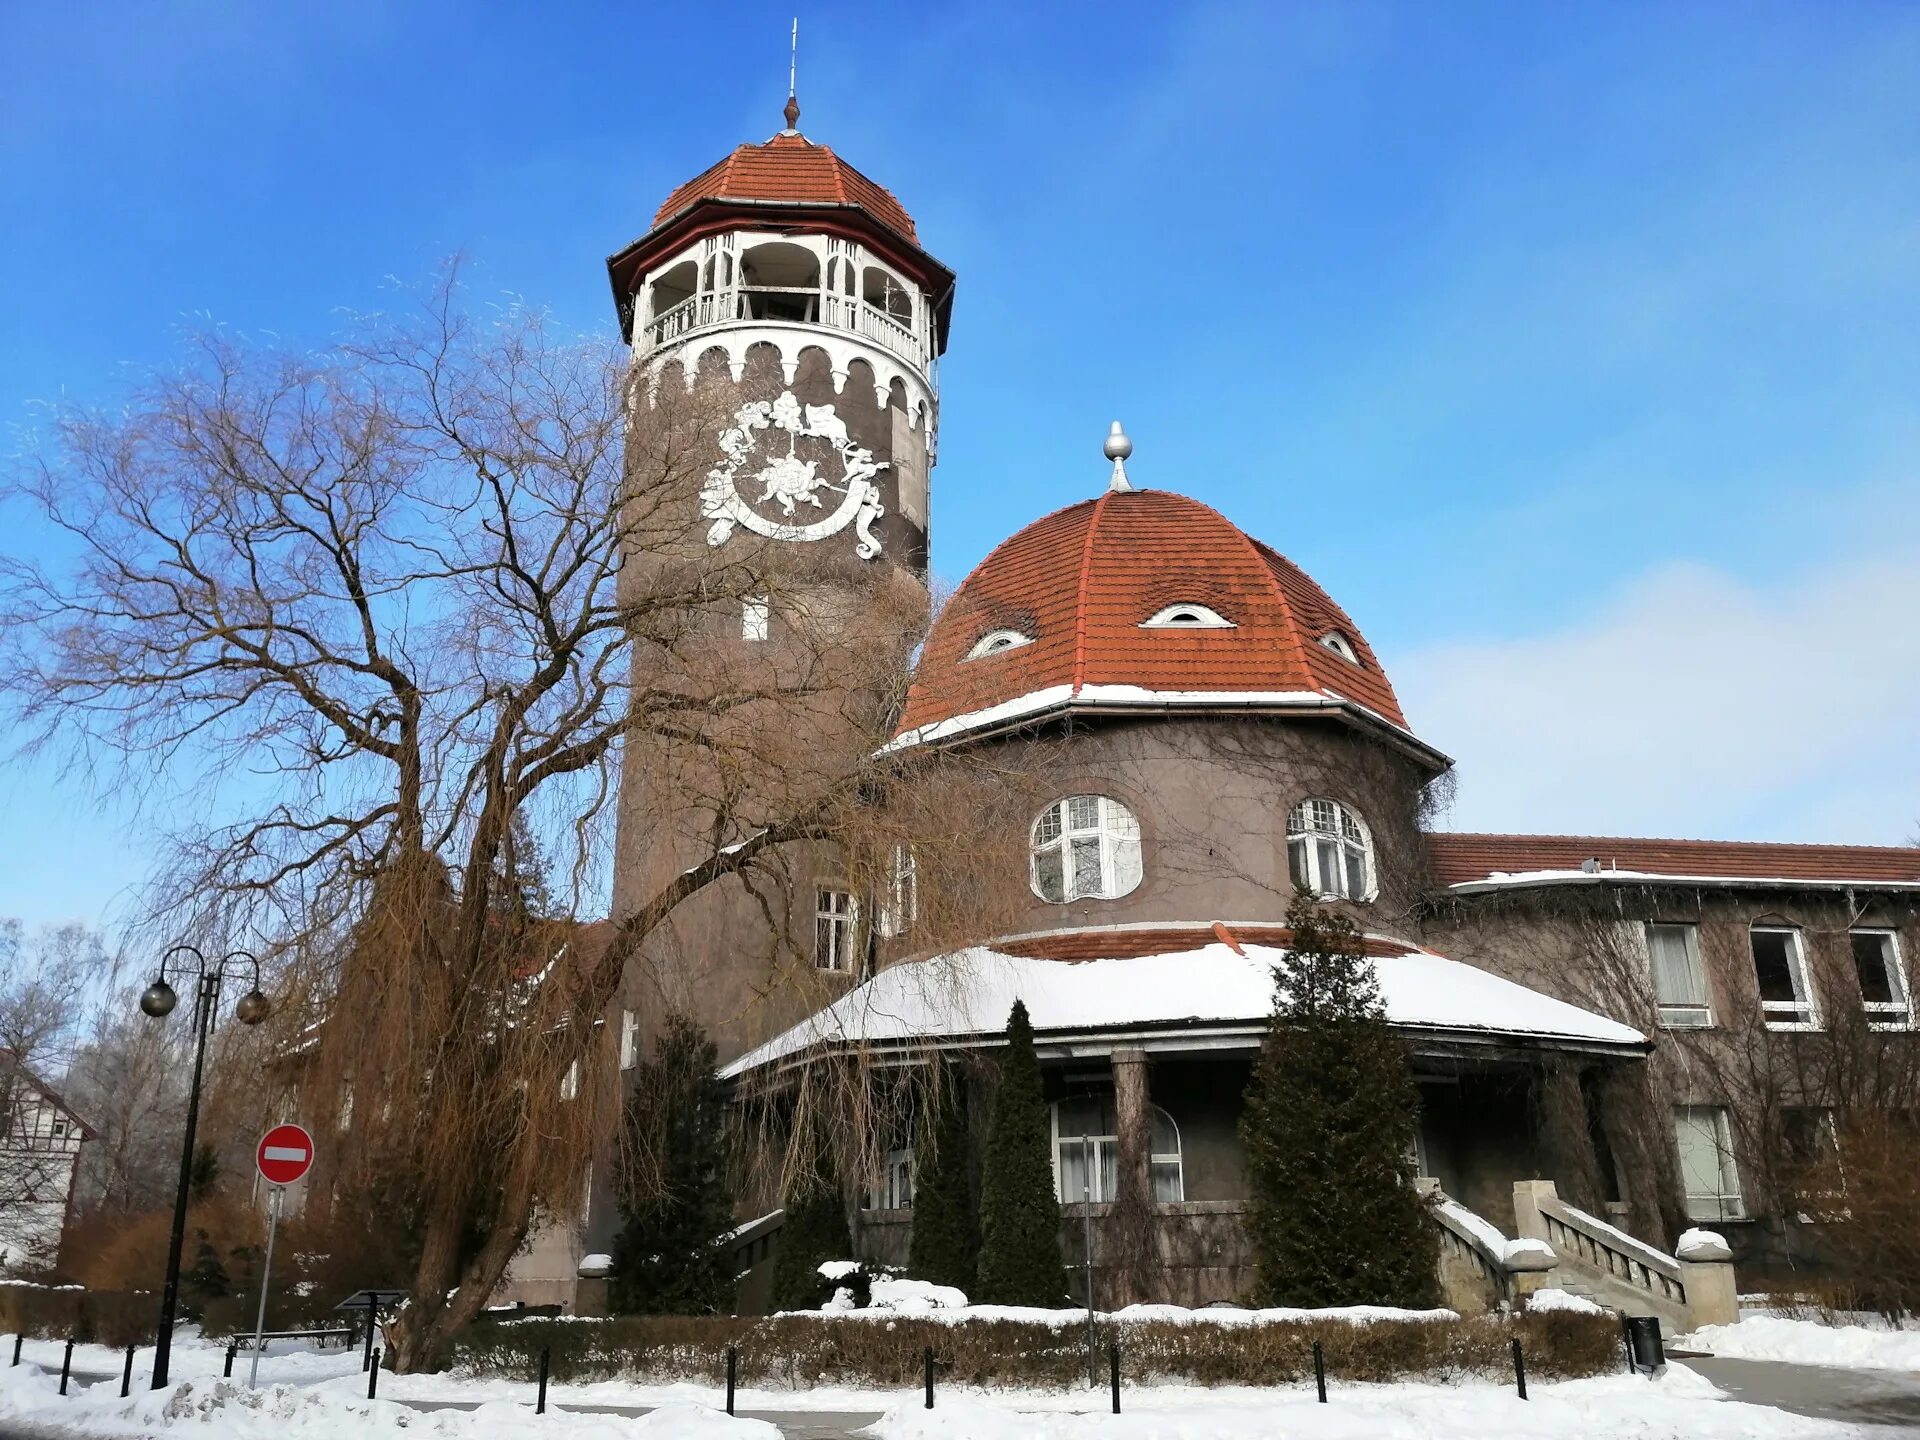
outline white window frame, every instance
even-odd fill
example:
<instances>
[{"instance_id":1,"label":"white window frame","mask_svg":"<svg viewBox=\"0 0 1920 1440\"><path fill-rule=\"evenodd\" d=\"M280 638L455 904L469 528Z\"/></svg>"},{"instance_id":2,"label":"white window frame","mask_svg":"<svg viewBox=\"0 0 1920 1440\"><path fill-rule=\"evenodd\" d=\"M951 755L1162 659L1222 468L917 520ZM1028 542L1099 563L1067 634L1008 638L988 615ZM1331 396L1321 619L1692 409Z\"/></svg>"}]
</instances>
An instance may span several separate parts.
<instances>
[{"instance_id":1,"label":"white window frame","mask_svg":"<svg viewBox=\"0 0 1920 1440\"><path fill-rule=\"evenodd\" d=\"M639 1017L637 1011L623 1008L621 1012L620 1068L623 1072L636 1068L639 1058Z\"/></svg>"},{"instance_id":2,"label":"white window frame","mask_svg":"<svg viewBox=\"0 0 1920 1440\"><path fill-rule=\"evenodd\" d=\"M976 659L1006 652L1032 643L1032 638L1018 631L1007 629L995 629L981 636L970 650L966 659Z\"/></svg>"},{"instance_id":3,"label":"white window frame","mask_svg":"<svg viewBox=\"0 0 1920 1440\"><path fill-rule=\"evenodd\" d=\"M767 641L770 634L770 600L763 596L753 596L743 599L741 617L741 637L743 641L751 643Z\"/></svg>"},{"instance_id":4,"label":"white window frame","mask_svg":"<svg viewBox=\"0 0 1920 1440\"><path fill-rule=\"evenodd\" d=\"M888 1151L884 1158L880 1177L874 1184L863 1187L861 1209L868 1211L912 1208L914 1179L913 1170L914 1148L910 1134L905 1143Z\"/></svg>"},{"instance_id":5,"label":"white window frame","mask_svg":"<svg viewBox=\"0 0 1920 1440\"><path fill-rule=\"evenodd\" d=\"M876 929L884 938L894 938L905 934L917 920L918 907L917 860L911 847L901 843L893 847L884 884L882 900L876 908Z\"/></svg>"},{"instance_id":6,"label":"white window frame","mask_svg":"<svg viewBox=\"0 0 1920 1440\"><path fill-rule=\"evenodd\" d=\"M859 906L857 898L849 891L818 885L816 889L814 956L816 969L836 973L853 974L858 967L857 945Z\"/></svg>"},{"instance_id":7,"label":"white window frame","mask_svg":"<svg viewBox=\"0 0 1920 1440\"><path fill-rule=\"evenodd\" d=\"M1064 904L1086 899L1117 899L1134 891L1143 880L1142 844L1138 818L1127 805L1109 796L1084 794L1063 797L1049 805L1034 822L1030 832L1030 886L1035 896L1049 903ZM1075 855L1087 853L1088 842L1095 843L1099 875L1092 889L1079 889ZM1042 861L1051 855L1058 858L1061 894L1050 896L1042 886ZM1095 807L1091 821L1076 817L1076 808L1090 803Z\"/></svg>"},{"instance_id":8,"label":"white window frame","mask_svg":"<svg viewBox=\"0 0 1920 1440\"><path fill-rule=\"evenodd\" d=\"M1184 602L1165 607L1141 623L1140 628L1213 629L1237 628L1236 624L1208 606L1189 602Z\"/></svg>"},{"instance_id":9,"label":"white window frame","mask_svg":"<svg viewBox=\"0 0 1920 1440\"><path fill-rule=\"evenodd\" d=\"M1286 826L1288 876L1297 883L1304 883L1320 900L1343 899L1364 903L1376 898L1378 887L1370 830L1355 808L1324 797L1310 797L1299 802L1288 812ZM1342 855L1337 887L1328 885L1324 870L1323 843L1331 841ZM1346 862L1357 851L1361 859L1364 885L1361 894L1347 894L1350 878Z\"/></svg>"},{"instance_id":10,"label":"white window frame","mask_svg":"<svg viewBox=\"0 0 1920 1440\"><path fill-rule=\"evenodd\" d=\"M1788 937L1788 974L1795 991L1795 1000L1789 1001L1760 999L1765 1028L1787 1031L1811 1031L1820 1029L1820 1013L1807 964L1804 937L1797 926L1756 924L1749 927L1749 961L1754 964L1757 985L1757 957L1753 952L1752 936L1763 934L1779 934Z\"/></svg>"},{"instance_id":11,"label":"white window frame","mask_svg":"<svg viewBox=\"0 0 1920 1440\"><path fill-rule=\"evenodd\" d=\"M1710 992L1700 953L1698 924L1692 922L1646 921L1641 932L1646 954L1649 978L1658 1008L1660 1025L1665 1028L1709 1028L1713 1026ZM1698 1003L1672 1000L1660 994L1659 971L1654 962L1654 934L1656 930L1681 932L1687 959L1702 998Z\"/></svg>"},{"instance_id":12,"label":"white window frame","mask_svg":"<svg viewBox=\"0 0 1920 1440\"><path fill-rule=\"evenodd\" d=\"M1688 1217L1696 1221L1715 1222L1745 1219L1747 1214L1740 1185L1739 1170L1733 1147L1729 1111L1724 1105L1683 1105L1674 1107L1676 1144L1681 1158L1681 1174ZM1696 1137L1703 1128L1714 1150L1716 1181L1714 1193L1690 1188L1686 1176L1687 1126L1694 1126Z\"/></svg>"},{"instance_id":13,"label":"white window frame","mask_svg":"<svg viewBox=\"0 0 1920 1440\"><path fill-rule=\"evenodd\" d=\"M1110 1175L1116 1189L1118 1182L1118 1152L1117 1117L1112 1134L1063 1134L1060 1125L1061 1105L1097 1105L1104 1108L1103 1119L1116 1113L1112 1093L1072 1094L1050 1105L1051 1150L1056 1195L1062 1204L1111 1203L1117 1196L1107 1193ZM1174 1139L1173 1151L1150 1150L1148 1158L1151 1193L1155 1204L1184 1202L1184 1143L1176 1121L1162 1107L1149 1105L1149 1144L1151 1148L1155 1120L1163 1121ZM1066 1195L1065 1148L1092 1146L1092 1165L1081 1193ZM1159 1181L1170 1168L1173 1194L1162 1196Z\"/></svg>"},{"instance_id":14,"label":"white window frame","mask_svg":"<svg viewBox=\"0 0 1920 1440\"><path fill-rule=\"evenodd\" d=\"M578 1098L580 1086L580 1066L578 1058L571 1062L560 1083L559 1094L563 1101L572 1101Z\"/></svg>"},{"instance_id":15,"label":"white window frame","mask_svg":"<svg viewBox=\"0 0 1920 1440\"><path fill-rule=\"evenodd\" d=\"M1862 1005L1872 1030L1889 1031L1912 1029L1914 1024L1912 989L1908 982L1898 932L1890 927L1859 926L1849 929L1850 952L1856 936L1873 936L1883 940L1882 962L1886 970L1890 991L1896 998L1889 1001L1868 1001L1862 986ZM1859 960L1856 953L1853 958L1857 973Z\"/></svg>"}]
</instances>

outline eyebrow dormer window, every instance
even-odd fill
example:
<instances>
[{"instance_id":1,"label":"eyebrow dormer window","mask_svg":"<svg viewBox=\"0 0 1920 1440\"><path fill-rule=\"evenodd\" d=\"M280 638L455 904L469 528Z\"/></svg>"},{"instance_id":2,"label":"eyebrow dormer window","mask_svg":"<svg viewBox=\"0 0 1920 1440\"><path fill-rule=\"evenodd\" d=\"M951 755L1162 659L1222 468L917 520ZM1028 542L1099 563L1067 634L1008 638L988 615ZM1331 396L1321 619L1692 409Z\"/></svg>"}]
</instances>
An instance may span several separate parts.
<instances>
[{"instance_id":1,"label":"eyebrow dormer window","mask_svg":"<svg viewBox=\"0 0 1920 1440\"><path fill-rule=\"evenodd\" d=\"M979 639L968 653L967 659L980 658L1000 653L1032 643L1031 637L1014 630L1000 629L988 632Z\"/></svg>"},{"instance_id":2,"label":"eyebrow dormer window","mask_svg":"<svg viewBox=\"0 0 1920 1440\"><path fill-rule=\"evenodd\" d=\"M1164 608L1143 622L1141 628L1235 628L1233 623L1212 609L1203 605L1184 603Z\"/></svg>"},{"instance_id":3,"label":"eyebrow dormer window","mask_svg":"<svg viewBox=\"0 0 1920 1440\"><path fill-rule=\"evenodd\" d=\"M1357 666L1362 663L1349 638L1339 631L1330 631L1318 638L1317 643L1346 661Z\"/></svg>"}]
</instances>

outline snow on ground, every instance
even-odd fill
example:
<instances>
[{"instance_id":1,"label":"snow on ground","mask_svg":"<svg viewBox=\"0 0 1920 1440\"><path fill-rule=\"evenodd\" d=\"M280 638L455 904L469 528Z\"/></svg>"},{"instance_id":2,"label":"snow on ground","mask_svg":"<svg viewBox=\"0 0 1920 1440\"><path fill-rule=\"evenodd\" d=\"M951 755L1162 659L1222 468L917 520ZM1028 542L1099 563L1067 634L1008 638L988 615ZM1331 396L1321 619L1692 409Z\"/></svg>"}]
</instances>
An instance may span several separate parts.
<instances>
[{"instance_id":1,"label":"snow on ground","mask_svg":"<svg viewBox=\"0 0 1920 1440\"><path fill-rule=\"evenodd\" d=\"M348 1433L365 1440L389 1437L411 1440L520 1440L534 1429L557 1440L616 1440L636 1436L651 1440L780 1440L780 1430L765 1422L730 1417L699 1404L672 1404L638 1419L574 1413L553 1405L537 1419L532 1404L492 1399L471 1410L422 1412L386 1398L368 1401L359 1386L274 1384L250 1391L241 1381L186 1379L159 1391L136 1389L129 1398L120 1398L118 1378L89 1385L74 1381L67 1396L59 1395L57 1373L25 1364L0 1370L0 1420L10 1419L100 1436L166 1437L176 1433L227 1440L330 1440Z\"/></svg>"},{"instance_id":2,"label":"snow on ground","mask_svg":"<svg viewBox=\"0 0 1920 1440\"><path fill-rule=\"evenodd\" d=\"M1606 1314L1606 1308L1589 1299L1558 1288L1548 1287L1538 1291L1528 1299L1526 1309L1535 1312L1550 1312L1554 1311L1596 1314Z\"/></svg>"},{"instance_id":3,"label":"snow on ground","mask_svg":"<svg viewBox=\"0 0 1920 1440\"><path fill-rule=\"evenodd\" d=\"M1782 1361L1812 1365L1920 1372L1920 1329L1893 1329L1877 1318L1861 1317L1862 1323L1837 1325L1751 1313L1732 1325L1709 1326L1674 1340L1673 1345L1707 1351L1717 1357Z\"/></svg>"},{"instance_id":4,"label":"snow on ground","mask_svg":"<svg viewBox=\"0 0 1920 1440\"><path fill-rule=\"evenodd\" d=\"M961 1289L903 1278L878 1275L872 1279L869 1306L856 1309L849 1291L843 1288L818 1310L785 1312L781 1314L890 1321L905 1316L950 1324L998 1321L1038 1324L1054 1329L1084 1326L1087 1315L1085 1308L1049 1308L971 1304ZM1114 1311L1097 1312L1101 1322L1236 1326L1327 1321L1359 1325L1383 1321L1441 1322L1459 1319L1452 1309L1409 1309L1366 1305L1312 1309L1251 1309L1220 1305L1193 1308L1172 1305L1136 1304ZM859 1268L856 1261L828 1261L817 1267L827 1280L840 1280Z\"/></svg>"},{"instance_id":5,"label":"snow on ground","mask_svg":"<svg viewBox=\"0 0 1920 1440\"><path fill-rule=\"evenodd\" d=\"M1859 1435L1856 1427L1726 1401L1708 1381L1677 1367L1658 1381L1626 1376L1534 1386L1528 1402L1496 1387L1408 1385L1341 1388L1322 1406L1308 1393L1267 1399L1258 1406L1136 1409L1115 1417L1108 1413L1035 1413L956 1397L930 1411L907 1404L891 1410L868 1432L882 1440L1247 1440L1530 1440L1790 1440Z\"/></svg>"}]
</instances>

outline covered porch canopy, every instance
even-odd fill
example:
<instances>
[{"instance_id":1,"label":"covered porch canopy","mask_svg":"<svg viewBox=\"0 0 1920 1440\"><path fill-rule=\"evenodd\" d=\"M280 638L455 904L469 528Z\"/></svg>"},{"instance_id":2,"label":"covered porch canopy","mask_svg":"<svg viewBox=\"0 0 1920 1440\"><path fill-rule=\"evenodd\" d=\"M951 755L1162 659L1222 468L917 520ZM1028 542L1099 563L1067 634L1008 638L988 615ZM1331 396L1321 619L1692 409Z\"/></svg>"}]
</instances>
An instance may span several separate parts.
<instances>
[{"instance_id":1,"label":"covered porch canopy","mask_svg":"<svg viewBox=\"0 0 1920 1440\"><path fill-rule=\"evenodd\" d=\"M1001 1042L1014 1000L1026 1003L1041 1056L1056 1059L1109 1055L1116 1046L1149 1053L1257 1048L1274 1004L1274 966L1291 936L1281 927L1214 923L1209 926L1079 931L995 942L889 966L836 1002L724 1067L724 1078L767 1077L822 1053L855 1050L877 1060L923 1058L928 1050L984 1048ZM1407 1036L1417 1054L1469 1058L1543 1049L1625 1059L1643 1057L1650 1046L1640 1031L1486 971L1403 941L1369 935L1366 945L1390 1024Z\"/></svg>"}]
</instances>

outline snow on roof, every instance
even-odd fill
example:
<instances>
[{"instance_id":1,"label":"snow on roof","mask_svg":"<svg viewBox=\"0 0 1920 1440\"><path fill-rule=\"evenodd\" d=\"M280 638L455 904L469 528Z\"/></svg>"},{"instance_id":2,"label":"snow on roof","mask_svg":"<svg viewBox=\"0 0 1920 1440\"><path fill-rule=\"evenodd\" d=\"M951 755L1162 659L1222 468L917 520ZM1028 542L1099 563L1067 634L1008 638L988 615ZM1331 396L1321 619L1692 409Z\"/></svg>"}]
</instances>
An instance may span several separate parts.
<instances>
[{"instance_id":1,"label":"snow on roof","mask_svg":"<svg viewBox=\"0 0 1920 1440\"><path fill-rule=\"evenodd\" d=\"M733 1078L819 1045L889 1046L912 1040L999 1036L1015 999L1024 1000L1038 1038L1061 1037L1119 1029L1213 1026L1238 1028L1251 1037L1265 1024L1273 1005L1273 964L1284 952L1270 944L1246 943L1241 953L1218 941L1191 950L1125 958L1068 962L1016 956L983 945L886 968L835 1003L723 1068ZM1510 1036L1636 1049L1646 1044L1640 1032L1488 972L1426 950L1372 960L1390 1023L1411 1030Z\"/></svg>"},{"instance_id":2,"label":"snow on roof","mask_svg":"<svg viewBox=\"0 0 1920 1440\"><path fill-rule=\"evenodd\" d=\"M1814 878L1803 876L1732 876L1721 874L1696 874L1608 868L1595 870L1573 869L1547 869L1513 872L1495 871L1480 879L1453 883L1447 889L1462 894L1563 884L1674 884L1716 887L1812 887L1824 889L1853 887L1863 889L1920 890L1920 880L1890 880L1882 878Z\"/></svg>"}]
</instances>

